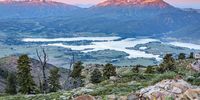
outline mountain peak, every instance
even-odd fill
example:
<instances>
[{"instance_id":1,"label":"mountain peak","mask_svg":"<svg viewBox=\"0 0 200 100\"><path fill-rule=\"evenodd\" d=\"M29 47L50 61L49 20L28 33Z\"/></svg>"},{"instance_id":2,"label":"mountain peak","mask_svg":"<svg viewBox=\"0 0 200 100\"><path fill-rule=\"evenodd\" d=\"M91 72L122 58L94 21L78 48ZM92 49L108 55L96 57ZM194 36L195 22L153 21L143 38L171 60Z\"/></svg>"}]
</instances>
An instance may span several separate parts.
<instances>
[{"instance_id":1,"label":"mountain peak","mask_svg":"<svg viewBox=\"0 0 200 100\"><path fill-rule=\"evenodd\" d=\"M100 3L96 6L100 7L113 6L129 6L144 7L154 7L165 8L169 6L170 6L170 5L162 0L108 0L106 1L105 1L101 3Z\"/></svg>"},{"instance_id":2,"label":"mountain peak","mask_svg":"<svg viewBox=\"0 0 200 100\"><path fill-rule=\"evenodd\" d=\"M1 1L0 3L7 4L30 4L28 5L32 4L36 5L40 4L38 5L43 4L54 4L55 5L60 4L65 5L62 3L49 0L3 0L5 1Z\"/></svg>"},{"instance_id":3,"label":"mountain peak","mask_svg":"<svg viewBox=\"0 0 200 100\"><path fill-rule=\"evenodd\" d=\"M47 7L46 6L58 7L58 9L60 5L60 8L67 8L72 7L76 9L76 8L80 8L79 7L72 5L63 3L50 0L3 0L5 1L0 1L0 5L7 5L5 6L13 5L17 5L19 8L19 6L23 7L21 6L26 6L27 8L27 9L31 7L37 7L41 6L39 7L45 7L43 6Z\"/></svg>"}]
</instances>

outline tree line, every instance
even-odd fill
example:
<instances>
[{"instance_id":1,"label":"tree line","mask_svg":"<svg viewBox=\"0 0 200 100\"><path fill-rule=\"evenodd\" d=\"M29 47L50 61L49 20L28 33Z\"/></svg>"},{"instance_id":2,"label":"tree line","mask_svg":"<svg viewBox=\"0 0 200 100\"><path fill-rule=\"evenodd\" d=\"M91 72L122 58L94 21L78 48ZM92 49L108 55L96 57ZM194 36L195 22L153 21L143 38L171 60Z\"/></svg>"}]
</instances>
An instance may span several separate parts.
<instances>
[{"instance_id":1,"label":"tree line","mask_svg":"<svg viewBox=\"0 0 200 100\"><path fill-rule=\"evenodd\" d=\"M59 80L60 77L59 72L59 68L56 68L50 69L49 75L48 79L47 76L43 77L43 81L38 88L36 85L31 74L31 59L27 56L29 55L21 55L18 60L17 71L16 75L13 73L9 73L7 77L7 83L6 90L5 88L6 93L11 94L11 95L19 93L26 94L47 93L51 92L55 92L61 89L61 86ZM90 78L91 83L96 84L101 82L104 80L110 79L111 76L116 76L116 67L111 64L107 64L103 66L103 70L99 70L98 68L94 69L91 73ZM172 54L166 54L163 59L163 60L160 64L156 69L156 71L161 72L161 73L166 71L175 70L175 60ZM70 77L72 77L75 81L74 82L75 88L81 85L76 85L77 81L76 80L78 80L82 78L81 74L84 67L82 62L80 61L77 62L73 64L73 68L70 72ZM41 57L37 51L38 58L39 58L44 71L43 76L44 76L46 65L46 54L43 50L44 58L42 61ZM137 65L133 67L132 71L135 73L139 73L139 67L144 67L141 65ZM186 55L184 53L180 53L178 56L178 60L182 60L186 59ZM148 73L152 73L155 71L152 66L148 66L145 72ZM194 53L191 53L188 58L193 59L194 57ZM70 64L71 68L72 64Z\"/></svg>"},{"instance_id":2,"label":"tree line","mask_svg":"<svg viewBox=\"0 0 200 100\"><path fill-rule=\"evenodd\" d=\"M7 78L7 82L5 90L6 93L11 94L17 94L18 92L24 94L33 94L40 93L42 89L38 89L42 87L37 87L33 79L33 76L31 74L31 59L27 56L29 55L21 55L18 60L17 63L18 63L17 68L17 73L15 74L13 73L9 73ZM60 77L59 73L59 69L55 67L56 68L51 69L49 73L50 73L50 76L48 78L48 85L49 92L55 92L60 89L59 78Z\"/></svg>"}]
</instances>

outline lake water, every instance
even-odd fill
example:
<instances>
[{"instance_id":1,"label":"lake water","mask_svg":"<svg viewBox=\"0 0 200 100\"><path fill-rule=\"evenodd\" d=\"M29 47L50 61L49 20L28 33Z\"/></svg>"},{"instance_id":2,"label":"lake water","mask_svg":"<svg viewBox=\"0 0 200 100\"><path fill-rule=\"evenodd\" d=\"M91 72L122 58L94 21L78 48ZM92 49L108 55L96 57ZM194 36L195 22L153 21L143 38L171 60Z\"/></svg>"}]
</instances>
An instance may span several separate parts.
<instances>
[{"instance_id":1,"label":"lake water","mask_svg":"<svg viewBox=\"0 0 200 100\"><path fill-rule=\"evenodd\" d=\"M104 41L105 40L110 41L120 39L120 37L74 37L70 38L54 38L50 39L44 38L26 38L22 39L22 41L27 42L62 42L77 41L82 41L86 40L95 41Z\"/></svg>"},{"instance_id":2,"label":"lake water","mask_svg":"<svg viewBox=\"0 0 200 100\"><path fill-rule=\"evenodd\" d=\"M22 41L27 42L52 42L54 43L49 43L46 45L44 46L51 46L58 47L69 48L73 50L78 50L85 53L102 50L108 50L122 51L128 54L127 58L154 58L159 61L161 60L160 55L156 55L149 53L144 52L143 50L148 48L144 47L142 47L138 50L127 49L133 47L134 47L139 44L146 44L152 42L161 42L161 41L157 39L153 39L149 38L141 39L132 38L122 39L119 37L74 37L72 38L54 38L50 39L46 38L26 38L22 39ZM200 50L200 45L192 44L188 43L176 42L172 42L168 43L163 43L167 45L172 45L174 46ZM85 40L94 41L87 45L69 45L63 44L63 42L76 41L83 41Z\"/></svg>"},{"instance_id":3,"label":"lake water","mask_svg":"<svg viewBox=\"0 0 200 100\"><path fill-rule=\"evenodd\" d=\"M168 44L180 47L188 48L193 49L200 50L200 45L190 43L176 42L171 42Z\"/></svg>"}]
</instances>

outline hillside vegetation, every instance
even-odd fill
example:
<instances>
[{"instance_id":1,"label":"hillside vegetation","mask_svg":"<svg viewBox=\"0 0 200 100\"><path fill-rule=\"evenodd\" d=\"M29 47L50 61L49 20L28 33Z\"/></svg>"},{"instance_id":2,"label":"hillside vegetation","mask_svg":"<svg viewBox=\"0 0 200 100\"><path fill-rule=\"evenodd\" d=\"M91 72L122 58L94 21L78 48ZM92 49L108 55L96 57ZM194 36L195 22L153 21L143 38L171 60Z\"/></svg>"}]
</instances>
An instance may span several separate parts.
<instances>
[{"instance_id":1,"label":"hillside vegetation","mask_svg":"<svg viewBox=\"0 0 200 100\"><path fill-rule=\"evenodd\" d=\"M5 100L45 100L43 99L50 100L54 100L52 99L61 100L69 100L78 96L85 94L95 96L96 98L100 98L104 100L108 100L109 97L114 95L121 98L129 96L132 93L137 93L139 90L144 88L155 84L163 80L168 79L182 79L195 86L200 86L200 73L194 70L190 67L187 66L191 64L191 63L195 61L195 59L191 58L185 58L184 54L180 54L178 59L176 61L170 54L165 56L163 61L164 62L159 65L151 66L141 66L141 65L125 67L118 67L116 68L112 67L112 64L103 65L89 66L85 66L83 70L82 68L82 72L81 77L84 82L82 87L80 87L70 90L61 90L57 92L45 94L27 95L18 94L13 96L6 96L0 97L0 99ZM103 74L96 74L96 78L97 77L102 80L100 81L102 82L91 80L93 74L95 69L95 74L96 73L100 73L96 70L97 69ZM105 74L106 72L105 68L112 70L115 73L108 72L111 74ZM109 77L104 77L106 76L111 76ZM122 99L120 100L124 100L126 99Z\"/></svg>"}]
</instances>

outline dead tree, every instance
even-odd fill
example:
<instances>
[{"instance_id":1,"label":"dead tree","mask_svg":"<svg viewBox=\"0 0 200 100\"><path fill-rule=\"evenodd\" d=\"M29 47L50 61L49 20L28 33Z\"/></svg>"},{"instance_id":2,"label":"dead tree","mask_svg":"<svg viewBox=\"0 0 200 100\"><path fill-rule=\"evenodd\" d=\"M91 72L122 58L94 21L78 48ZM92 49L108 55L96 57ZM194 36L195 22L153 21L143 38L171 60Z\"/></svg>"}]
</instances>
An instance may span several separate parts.
<instances>
[{"instance_id":1,"label":"dead tree","mask_svg":"<svg viewBox=\"0 0 200 100\"><path fill-rule=\"evenodd\" d=\"M44 48L42 48L42 53L44 54L41 55L38 50L37 48L36 50L37 56L40 62L42 69L43 81L43 85L42 89L44 94L48 93L47 92L47 83L46 72L45 74L46 70L47 65L46 67L47 64L47 60L48 61L46 52Z\"/></svg>"},{"instance_id":2,"label":"dead tree","mask_svg":"<svg viewBox=\"0 0 200 100\"><path fill-rule=\"evenodd\" d=\"M71 70L73 65L75 61L74 62L75 58L73 53L72 55L72 59L70 61L69 72L70 70L69 74L71 74Z\"/></svg>"},{"instance_id":3,"label":"dead tree","mask_svg":"<svg viewBox=\"0 0 200 100\"><path fill-rule=\"evenodd\" d=\"M38 76L39 87L40 91L43 91L42 84L42 83L39 73L38 75L37 78Z\"/></svg>"},{"instance_id":4,"label":"dead tree","mask_svg":"<svg viewBox=\"0 0 200 100\"><path fill-rule=\"evenodd\" d=\"M72 58L69 59L69 70L67 78L67 80L69 83L70 84L71 84L71 80L72 81L70 77L71 76L72 68L74 64L75 60L74 53L72 53ZM70 87L67 86L64 88L68 89ZM68 84L67 83L67 85L68 85Z\"/></svg>"}]
</instances>

